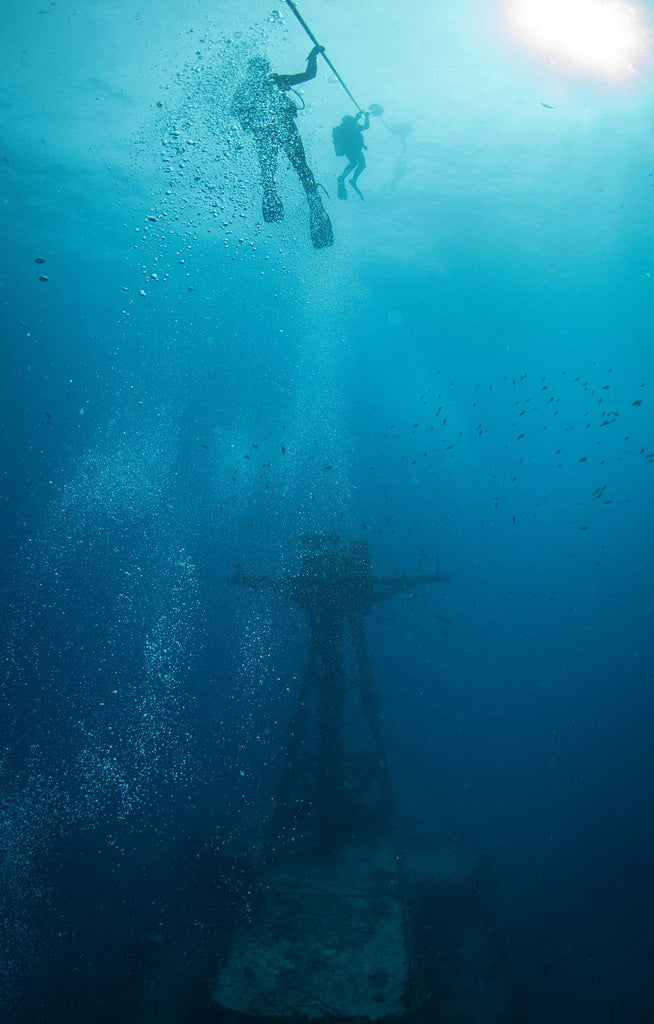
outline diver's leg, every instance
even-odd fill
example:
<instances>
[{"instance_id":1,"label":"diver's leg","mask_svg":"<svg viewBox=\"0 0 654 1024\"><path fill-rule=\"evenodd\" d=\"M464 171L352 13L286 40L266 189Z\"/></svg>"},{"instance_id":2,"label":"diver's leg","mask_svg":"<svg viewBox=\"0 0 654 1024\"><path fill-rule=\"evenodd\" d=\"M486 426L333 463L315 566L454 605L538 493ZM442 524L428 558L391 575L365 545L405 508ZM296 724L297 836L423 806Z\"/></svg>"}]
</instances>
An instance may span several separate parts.
<instances>
[{"instance_id":1,"label":"diver's leg","mask_svg":"<svg viewBox=\"0 0 654 1024\"><path fill-rule=\"evenodd\" d=\"M315 179L311 170L308 165L302 141L295 124L291 122L284 134L284 150L291 164L294 168L306 193L314 192L316 188Z\"/></svg>"},{"instance_id":2,"label":"diver's leg","mask_svg":"<svg viewBox=\"0 0 654 1024\"><path fill-rule=\"evenodd\" d=\"M365 158L362 152L357 161L355 172L350 179L350 184L363 201L364 198L357 185L357 180L365 168L366 166Z\"/></svg>"},{"instance_id":3,"label":"diver's leg","mask_svg":"<svg viewBox=\"0 0 654 1024\"><path fill-rule=\"evenodd\" d=\"M284 216L284 210L282 202L277 191L275 178L276 174L278 148L274 141L264 136L258 136L255 140L258 159L260 167L263 193L262 210L263 217L266 222L281 221Z\"/></svg>"},{"instance_id":4,"label":"diver's leg","mask_svg":"<svg viewBox=\"0 0 654 1024\"><path fill-rule=\"evenodd\" d=\"M318 192L314 176L308 165L302 141L296 126L294 122L287 126L283 138L284 149L289 160L296 172L305 191L310 213L310 230L313 244L315 248L322 248L333 244L333 231L330 219L324 208Z\"/></svg>"},{"instance_id":5,"label":"diver's leg","mask_svg":"<svg viewBox=\"0 0 654 1024\"><path fill-rule=\"evenodd\" d=\"M364 155L362 153L357 161L356 168L351 180L352 183L356 183L357 180L363 171L366 167L366 163Z\"/></svg>"},{"instance_id":6,"label":"diver's leg","mask_svg":"<svg viewBox=\"0 0 654 1024\"><path fill-rule=\"evenodd\" d=\"M337 195L338 199L347 200L347 192L345 186L345 180L347 176L353 169L355 165L350 159L342 174L338 176Z\"/></svg>"}]
</instances>

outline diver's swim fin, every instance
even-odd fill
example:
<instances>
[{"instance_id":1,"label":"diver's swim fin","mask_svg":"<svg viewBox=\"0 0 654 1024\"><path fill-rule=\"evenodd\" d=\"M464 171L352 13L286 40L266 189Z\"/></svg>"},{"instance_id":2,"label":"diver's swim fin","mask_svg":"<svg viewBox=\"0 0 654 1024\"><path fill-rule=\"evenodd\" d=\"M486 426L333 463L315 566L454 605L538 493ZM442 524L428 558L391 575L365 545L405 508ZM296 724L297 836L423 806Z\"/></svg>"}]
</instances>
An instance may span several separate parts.
<instances>
[{"instance_id":1,"label":"diver's swim fin","mask_svg":"<svg viewBox=\"0 0 654 1024\"><path fill-rule=\"evenodd\" d=\"M348 198L344 179L338 178L337 193L338 199L342 200L346 200Z\"/></svg>"},{"instance_id":2,"label":"diver's swim fin","mask_svg":"<svg viewBox=\"0 0 654 1024\"><path fill-rule=\"evenodd\" d=\"M278 193L275 189L265 189L262 204L262 212L264 221L268 223L280 221L284 219L284 207L281 199Z\"/></svg>"},{"instance_id":3,"label":"diver's swim fin","mask_svg":"<svg viewBox=\"0 0 654 1024\"><path fill-rule=\"evenodd\" d=\"M309 204L310 216L310 232L314 248L321 248L331 246L334 240L332 224L328 215L324 208L320 197L316 191L312 193L307 193L307 199Z\"/></svg>"},{"instance_id":4,"label":"diver's swim fin","mask_svg":"<svg viewBox=\"0 0 654 1024\"><path fill-rule=\"evenodd\" d=\"M359 196L361 200L364 200L364 197L357 185L351 178L349 182L351 186Z\"/></svg>"}]
</instances>

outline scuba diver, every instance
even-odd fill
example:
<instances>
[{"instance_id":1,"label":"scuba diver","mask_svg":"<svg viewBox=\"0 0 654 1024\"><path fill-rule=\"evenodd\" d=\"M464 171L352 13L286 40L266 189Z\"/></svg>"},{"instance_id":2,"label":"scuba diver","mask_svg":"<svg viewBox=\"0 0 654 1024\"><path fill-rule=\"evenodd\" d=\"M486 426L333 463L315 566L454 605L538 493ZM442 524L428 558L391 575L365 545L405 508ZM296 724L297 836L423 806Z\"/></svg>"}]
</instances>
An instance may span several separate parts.
<instances>
[{"instance_id":1,"label":"scuba diver","mask_svg":"<svg viewBox=\"0 0 654 1024\"><path fill-rule=\"evenodd\" d=\"M348 198L345 183L347 176L354 171L349 183L363 200L363 196L357 185L357 180L367 165L362 151L366 148L362 133L369 128L369 112L360 111L355 117L346 114L342 119L341 123L332 130L332 135L336 156L347 156L348 162L343 172L338 178L337 197L343 201ZM359 122L363 116L363 124Z\"/></svg>"},{"instance_id":2,"label":"scuba diver","mask_svg":"<svg viewBox=\"0 0 654 1024\"><path fill-rule=\"evenodd\" d=\"M315 79L317 72L317 57L325 48L315 45L308 56L306 71L295 75L272 74L269 62L264 57L254 57L248 62L246 77L236 90L232 102L232 111L245 131L253 136L260 167L263 191L262 214L267 223L283 220L284 208L276 186L275 178L279 151L283 150L294 168L305 191L309 207L311 239L315 248L328 247L334 242L331 221L323 206L314 176L308 165L302 141L296 123L297 107L287 94L293 86Z\"/></svg>"}]
</instances>

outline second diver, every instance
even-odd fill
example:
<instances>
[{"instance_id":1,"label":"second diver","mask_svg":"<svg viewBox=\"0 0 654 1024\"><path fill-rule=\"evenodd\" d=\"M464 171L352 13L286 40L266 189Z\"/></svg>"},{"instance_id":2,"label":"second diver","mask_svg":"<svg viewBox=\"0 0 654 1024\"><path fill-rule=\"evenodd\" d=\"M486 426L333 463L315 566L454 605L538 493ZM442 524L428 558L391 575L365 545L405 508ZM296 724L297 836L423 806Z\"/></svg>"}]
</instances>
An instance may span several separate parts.
<instances>
[{"instance_id":1,"label":"second diver","mask_svg":"<svg viewBox=\"0 0 654 1024\"><path fill-rule=\"evenodd\" d=\"M338 177L337 197L346 201L347 195L345 184L347 176L352 173L349 183L361 198L364 198L357 185L358 178L366 167L366 163L363 151L366 147L363 137L363 132L369 129L369 112L360 111L355 117L348 115L344 116L340 124L333 129L332 135L336 156L346 156L348 161L344 170Z\"/></svg>"}]
</instances>

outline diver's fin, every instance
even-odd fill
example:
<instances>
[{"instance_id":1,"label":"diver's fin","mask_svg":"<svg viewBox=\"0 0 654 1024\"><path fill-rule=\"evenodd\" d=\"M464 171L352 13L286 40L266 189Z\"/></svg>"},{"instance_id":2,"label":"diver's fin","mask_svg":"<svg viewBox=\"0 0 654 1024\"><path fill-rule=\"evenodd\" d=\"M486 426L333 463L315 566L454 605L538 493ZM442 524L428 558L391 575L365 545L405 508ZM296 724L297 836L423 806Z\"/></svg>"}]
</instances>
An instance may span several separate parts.
<instances>
[{"instance_id":1,"label":"diver's fin","mask_svg":"<svg viewBox=\"0 0 654 1024\"><path fill-rule=\"evenodd\" d=\"M328 215L324 208L320 197L316 191L312 193L307 193L307 199L309 204L310 216L310 232L314 248L321 248L331 246L334 240L332 224Z\"/></svg>"},{"instance_id":2,"label":"diver's fin","mask_svg":"<svg viewBox=\"0 0 654 1024\"><path fill-rule=\"evenodd\" d=\"M338 177L337 194L338 199L343 200L347 200L348 197L344 180Z\"/></svg>"},{"instance_id":3,"label":"diver's fin","mask_svg":"<svg viewBox=\"0 0 654 1024\"><path fill-rule=\"evenodd\" d=\"M357 185L351 178L349 182L351 186L359 196L361 200L364 200L364 197Z\"/></svg>"},{"instance_id":4,"label":"diver's fin","mask_svg":"<svg viewBox=\"0 0 654 1024\"><path fill-rule=\"evenodd\" d=\"M264 191L262 206L262 212L264 221L268 223L280 221L284 219L284 209L282 201L278 193L273 187Z\"/></svg>"}]
</instances>

